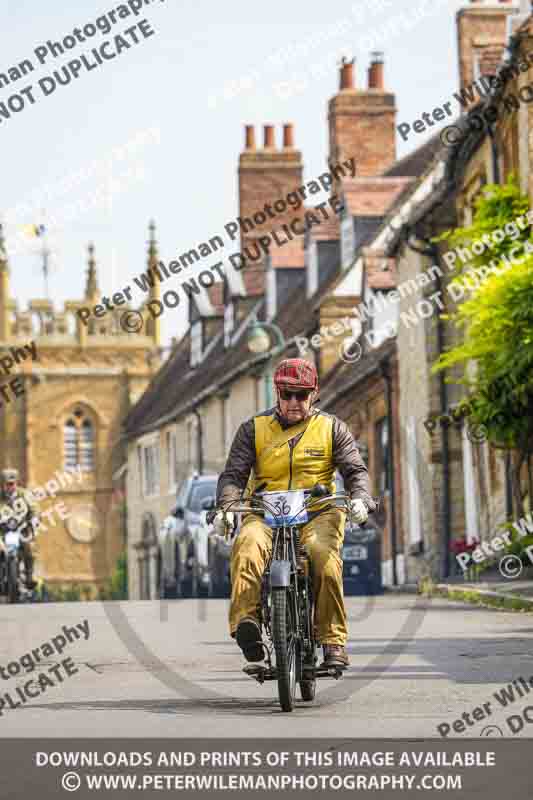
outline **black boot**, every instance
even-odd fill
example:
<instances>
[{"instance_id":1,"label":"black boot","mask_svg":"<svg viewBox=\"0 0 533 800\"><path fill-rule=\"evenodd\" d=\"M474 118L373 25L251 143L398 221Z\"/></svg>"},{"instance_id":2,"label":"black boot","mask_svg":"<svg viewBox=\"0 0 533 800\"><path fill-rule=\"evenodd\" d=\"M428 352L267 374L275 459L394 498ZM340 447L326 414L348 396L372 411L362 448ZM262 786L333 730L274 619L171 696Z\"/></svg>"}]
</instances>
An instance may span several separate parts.
<instances>
[{"instance_id":1,"label":"black boot","mask_svg":"<svg viewBox=\"0 0 533 800\"><path fill-rule=\"evenodd\" d=\"M236 631L236 639L238 644L242 651L244 656L248 662L258 662L264 660L264 651L262 642L261 629L257 621L250 617L246 617L239 622Z\"/></svg>"},{"instance_id":2,"label":"black boot","mask_svg":"<svg viewBox=\"0 0 533 800\"><path fill-rule=\"evenodd\" d=\"M33 560L31 563L25 562L25 582L26 588L30 591L36 588L37 582L33 578Z\"/></svg>"}]
</instances>

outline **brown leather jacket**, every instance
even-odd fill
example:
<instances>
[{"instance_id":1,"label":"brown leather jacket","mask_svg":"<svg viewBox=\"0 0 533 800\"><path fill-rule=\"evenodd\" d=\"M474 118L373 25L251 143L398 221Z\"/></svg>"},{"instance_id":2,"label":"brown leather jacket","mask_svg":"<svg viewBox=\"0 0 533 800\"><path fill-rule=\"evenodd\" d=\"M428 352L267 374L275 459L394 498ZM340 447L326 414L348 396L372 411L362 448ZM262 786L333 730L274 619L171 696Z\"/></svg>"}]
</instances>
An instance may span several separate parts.
<instances>
[{"instance_id":1,"label":"brown leather jacket","mask_svg":"<svg viewBox=\"0 0 533 800\"><path fill-rule=\"evenodd\" d=\"M345 423L333 415L326 415L333 418L333 456L336 467L343 478L345 490L351 497L363 500L369 512L375 511L376 506L371 495L367 468L362 459L353 436ZM254 416L240 425L235 435L225 467L218 480L217 493L217 506L239 498L246 485L255 460L255 441ZM275 414L282 428L291 427L279 415L277 408L272 408L257 416ZM316 408L312 408L311 414L326 414Z\"/></svg>"}]
</instances>

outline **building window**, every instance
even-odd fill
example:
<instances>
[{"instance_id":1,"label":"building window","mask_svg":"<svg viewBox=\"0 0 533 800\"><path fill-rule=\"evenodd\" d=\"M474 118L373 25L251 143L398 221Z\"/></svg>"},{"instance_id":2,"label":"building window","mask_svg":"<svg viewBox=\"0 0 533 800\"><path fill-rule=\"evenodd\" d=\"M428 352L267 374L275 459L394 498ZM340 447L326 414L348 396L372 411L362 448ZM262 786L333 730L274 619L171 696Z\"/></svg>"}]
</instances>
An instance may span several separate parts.
<instances>
[{"instance_id":1,"label":"building window","mask_svg":"<svg viewBox=\"0 0 533 800\"><path fill-rule=\"evenodd\" d=\"M224 312L224 347L227 348L230 346L232 333L234 329L234 308L233 304L230 300L225 307Z\"/></svg>"},{"instance_id":2,"label":"building window","mask_svg":"<svg viewBox=\"0 0 533 800\"><path fill-rule=\"evenodd\" d=\"M158 496L160 486L159 479L159 447L157 441L143 446L142 447L142 463L143 485L143 495L147 497Z\"/></svg>"},{"instance_id":3,"label":"building window","mask_svg":"<svg viewBox=\"0 0 533 800\"><path fill-rule=\"evenodd\" d=\"M143 469L142 460L143 456L142 452L142 448L139 444L137 447L138 469L138 477L140 490L142 491L143 483Z\"/></svg>"},{"instance_id":4,"label":"building window","mask_svg":"<svg viewBox=\"0 0 533 800\"><path fill-rule=\"evenodd\" d=\"M191 359L190 363L192 367L196 366L201 363L202 357L202 320L196 320L191 326Z\"/></svg>"},{"instance_id":5,"label":"building window","mask_svg":"<svg viewBox=\"0 0 533 800\"><path fill-rule=\"evenodd\" d=\"M353 260L355 252L355 235L353 218L350 214L346 214L341 222L341 260L343 269L347 269L351 264Z\"/></svg>"},{"instance_id":6,"label":"building window","mask_svg":"<svg viewBox=\"0 0 533 800\"><path fill-rule=\"evenodd\" d=\"M167 443L167 454L168 476L168 491L173 493L176 489L178 481L177 446L177 435L175 430L171 431L168 431L166 435Z\"/></svg>"},{"instance_id":7,"label":"building window","mask_svg":"<svg viewBox=\"0 0 533 800\"><path fill-rule=\"evenodd\" d=\"M266 313L267 321L273 320L275 318L277 311L277 274L275 269L271 266L266 273Z\"/></svg>"},{"instance_id":8,"label":"building window","mask_svg":"<svg viewBox=\"0 0 533 800\"><path fill-rule=\"evenodd\" d=\"M189 470L198 468L198 458L199 454L198 441L198 424L195 417L190 417L187 421L187 469Z\"/></svg>"},{"instance_id":9,"label":"building window","mask_svg":"<svg viewBox=\"0 0 533 800\"><path fill-rule=\"evenodd\" d=\"M305 252L307 283L307 298L312 297L318 289L318 246L316 240L310 240Z\"/></svg>"},{"instance_id":10,"label":"building window","mask_svg":"<svg viewBox=\"0 0 533 800\"><path fill-rule=\"evenodd\" d=\"M376 457L375 462L376 466L377 492L380 495L390 490L389 459L390 455L389 450L388 419L384 417L377 422L375 426L375 445Z\"/></svg>"},{"instance_id":11,"label":"building window","mask_svg":"<svg viewBox=\"0 0 533 800\"><path fill-rule=\"evenodd\" d=\"M80 466L82 471L87 472L95 471L95 463L94 444L95 440L93 423L80 408L76 408L66 421L63 428L63 458L64 468L72 470Z\"/></svg>"}]
</instances>

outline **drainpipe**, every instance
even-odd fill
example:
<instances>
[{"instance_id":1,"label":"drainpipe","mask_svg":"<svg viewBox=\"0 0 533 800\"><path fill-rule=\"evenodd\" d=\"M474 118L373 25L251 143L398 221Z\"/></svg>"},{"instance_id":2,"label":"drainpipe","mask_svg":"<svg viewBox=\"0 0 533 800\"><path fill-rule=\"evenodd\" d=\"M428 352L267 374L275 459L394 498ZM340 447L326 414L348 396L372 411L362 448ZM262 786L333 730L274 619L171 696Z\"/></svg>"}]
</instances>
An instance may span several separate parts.
<instances>
[{"instance_id":1,"label":"drainpipe","mask_svg":"<svg viewBox=\"0 0 533 800\"><path fill-rule=\"evenodd\" d=\"M191 412L195 415L197 422L197 440L198 462L198 472L201 476L204 470L203 455L203 426L201 416L197 408L193 408Z\"/></svg>"},{"instance_id":2,"label":"drainpipe","mask_svg":"<svg viewBox=\"0 0 533 800\"><path fill-rule=\"evenodd\" d=\"M450 574L451 517L450 498L450 455L449 432L447 425L441 426L443 440L442 447L443 488L442 511L444 534L444 551L442 565L443 578L447 578ZM436 266L440 266L440 258L437 246L428 239L416 234L416 238L425 243L426 247L416 247L410 240L411 232L410 230L405 240L407 246L413 251L421 255L430 257ZM448 392L443 371L438 372L440 415L447 415L448 405ZM444 324L439 314L437 320L437 353L439 357L444 352ZM441 277L438 273L435 277L439 296L442 296L442 282Z\"/></svg>"},{"instance_id":3,"label":"drainpipe","mask_svg":"<svg viewBox=\"0 0 533 800\"><path fill-rule=\"evenodd\" d=\"M380 369L386 385L387 413L388 443L389 456L387 468L390 490L391 526L391 545L392 567L392 577L394 586L398 586L397 571L397 537L396 514L396 498L395 483L394 460L394 437L392 395L392 377L390 359L385 357L380 363Z\"/></svg>"},{"instance_id":4,"label":"drainpipe","mask_svg":"<svg viewBox=\"0 0 533 800\"><path fill-rule=\"evenodd\" d=\"M506 450L504 455L505 463L505 497L506 515L507 519L511 519L513 515L513 496L511 474L512 463L510 450ZM493 125L487 124L488 132L491 142L491 153L492 163L493 183L497 184L501 184L501 179L499 166L498 151Z\"/></svg>"},{"instance_id":5,"label":"drainpipe","mask_svg":"<svg viewBox=\"0 0 533 800\"><path fill-rule=\"evenodd\" d=\"M489 122L487 125L488 134L491 141L491 153L492 163L493 183L500 184L500 175L498 155L498 151L493 127Z\"/></svg>"}]
</instances>

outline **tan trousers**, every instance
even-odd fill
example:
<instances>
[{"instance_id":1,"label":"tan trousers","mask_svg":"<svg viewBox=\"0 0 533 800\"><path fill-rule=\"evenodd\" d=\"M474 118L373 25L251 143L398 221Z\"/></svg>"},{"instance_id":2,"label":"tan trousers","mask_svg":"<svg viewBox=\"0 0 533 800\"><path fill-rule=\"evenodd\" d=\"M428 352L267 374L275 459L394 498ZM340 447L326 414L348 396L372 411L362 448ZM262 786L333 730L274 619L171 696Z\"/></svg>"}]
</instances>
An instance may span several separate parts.
<instances>
[{"instance_id":1,"label":"tan trousers","mask_svg":"<svg viewBox=\"0 0 533 800\"><path fill-rule=\"evenodd\" d=\"M321 644L345 645L347 638L347 622L344 608L341 549L344 536L345 513L337 509L332 509L322 513L304 526L300 533L300 542L305 545L311 559L315 602L315 636ZM251 514L246 517L233 546L230 569L232 590L229 616L230 634L234 636L239 621L246 616L259 620L261 580L272 548L272 532L260 517Z\"/></svg>"}]
</instances>

